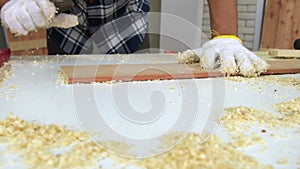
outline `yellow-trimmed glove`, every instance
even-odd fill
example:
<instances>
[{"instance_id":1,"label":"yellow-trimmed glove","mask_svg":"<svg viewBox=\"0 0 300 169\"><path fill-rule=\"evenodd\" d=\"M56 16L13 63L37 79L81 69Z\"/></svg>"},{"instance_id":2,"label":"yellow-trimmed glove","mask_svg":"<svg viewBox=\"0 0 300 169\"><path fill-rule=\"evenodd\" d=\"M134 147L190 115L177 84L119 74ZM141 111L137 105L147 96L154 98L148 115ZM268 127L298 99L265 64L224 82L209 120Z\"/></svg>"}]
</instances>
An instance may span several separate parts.
<instances>
[{"instance_id":1,"label":"yellow-trimmed glove","mask_svg":"<svg viewBox=\"0 0 300 169\"><path fill-rule=\"evenodd\" d=\"M266 71L269 66L265 61L257 56L257 55L250 51L242 45L242 41L236 36L232 35L220 35L202 45L202 47L197 49L189 50L180 53L178 59L180 63L189 63L193 61L200 61L201 67L207 70L219 69L219 70L228 75L233 75L238 73L245 76L255 76L261 73Z\"/></svg>"}]
</instances>

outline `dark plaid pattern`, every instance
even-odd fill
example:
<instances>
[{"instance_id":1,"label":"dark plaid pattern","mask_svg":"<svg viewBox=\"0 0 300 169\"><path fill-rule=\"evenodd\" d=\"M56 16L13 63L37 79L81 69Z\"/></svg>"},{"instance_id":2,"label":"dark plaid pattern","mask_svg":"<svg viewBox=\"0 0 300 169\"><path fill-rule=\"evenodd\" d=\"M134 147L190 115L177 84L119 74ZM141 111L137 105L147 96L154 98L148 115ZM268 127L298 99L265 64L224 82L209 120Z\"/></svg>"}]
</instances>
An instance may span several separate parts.
<instances>
[{"instance_id":1,"label":"dark plaid pattern","mask_svg":"<svg viewBox=\"0 0 300 169\"><path fill-rule=\"evenodd\" d=\"M76 5L70 10L65 13L71 13L77 15L79 20L79 25L75 27L67 29L55 28L48 28L48 34L55 43L60 44L58 47L68 54L74 54L85 53L82 51L89 51L92 45L93 40L102 54L111 53L109 54L120 53L131 53L135 52L141 43L142 43L148 28L148 12L150 11L149 0L73 0Z\"/></svg>"}]
</instances>

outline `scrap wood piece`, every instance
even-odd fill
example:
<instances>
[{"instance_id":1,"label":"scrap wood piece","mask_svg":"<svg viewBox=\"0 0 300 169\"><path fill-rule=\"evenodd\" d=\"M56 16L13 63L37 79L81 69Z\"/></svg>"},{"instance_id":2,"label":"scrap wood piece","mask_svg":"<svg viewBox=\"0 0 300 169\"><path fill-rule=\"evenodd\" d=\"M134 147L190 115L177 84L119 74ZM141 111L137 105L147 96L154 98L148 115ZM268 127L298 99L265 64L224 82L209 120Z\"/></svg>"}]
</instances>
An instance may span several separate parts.
<instances>
[{"instance_id":1,"label":"scrap wood piece","mask_svg":"<svg viewBox=\"0 0 300 169\"><path fill-rule=\"evenodd\" d=\"M269 49L269 54L270 56L279 57L297 58L300 58L300 50L284 49Z\"/></svg>"},{"instance_id":2,"label":"scrap wood piece","mask_svg":"<svg viewBox=\"0 0 300 169\"><path fill-rule=\"evenodd\" d=\"M225 76L220 72L208 72L201 70L199 64L189 64L191 65L172 63L166 64L122 64L100 65L93 65L61 66L61 70L64 77L63 78L66 82L70 84L77 83L105 82L114 81L136 81L159 80L182 79L204 78L206 77L210 77Z\"/></svg>"},{"instance_id":3,"label":"scrap wood piece","mask_svg":"<svg viewBox=\"0 0 300 169\"><path fill-rule=\"evenodd\" d=\"M208 72L200 68L199 63L191 64L164 63L166 64L123 64L101 65L88 65L66 66L61 66L61 71L64 77L63 78L68 84L81 83L103 82L116 81L136 81L159 80L182 79L204 78L217 77L224 77L225 75L221 72L218 71ZM270 68L265 72L261 73L263 75L281 74L300 73L300 59L268 59L266 63L270 64Z\"/></svg>"}]
</instances>

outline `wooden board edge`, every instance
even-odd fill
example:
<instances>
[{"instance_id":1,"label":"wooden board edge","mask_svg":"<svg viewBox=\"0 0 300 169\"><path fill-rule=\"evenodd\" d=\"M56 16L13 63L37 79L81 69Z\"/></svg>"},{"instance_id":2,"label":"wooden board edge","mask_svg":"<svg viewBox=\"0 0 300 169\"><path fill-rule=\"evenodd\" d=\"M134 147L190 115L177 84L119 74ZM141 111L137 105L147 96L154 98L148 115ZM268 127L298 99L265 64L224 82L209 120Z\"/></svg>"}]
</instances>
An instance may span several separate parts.
<instances>
[{"instance_id":1,"label":"wooden board edge","mask_svg":"<svg viewBox=\"0 0 300 169\"><path fill-rule=\"evenodd\" d=\"M269 49L268 52L269 55L275 57L281 57L296 58L300 58L300 50L284 49Z\"/></svg>"}]
</instances>

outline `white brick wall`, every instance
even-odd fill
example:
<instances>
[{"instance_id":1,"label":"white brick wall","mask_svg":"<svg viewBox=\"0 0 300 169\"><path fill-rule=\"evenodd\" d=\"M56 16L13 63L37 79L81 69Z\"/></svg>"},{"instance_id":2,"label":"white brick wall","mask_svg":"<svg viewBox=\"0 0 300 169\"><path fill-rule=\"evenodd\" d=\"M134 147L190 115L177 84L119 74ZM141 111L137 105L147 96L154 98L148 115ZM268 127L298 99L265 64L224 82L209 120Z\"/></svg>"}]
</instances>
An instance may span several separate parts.
<instances>
[{"instance_id":1,"label":"white brick wall","mask_svg":"<svg viewBox=\"0 0 300 169\"><path fill-rule=\"evenodd\" d=\"M239 36L243 41L244 44L247 48L252 49L253 47L254 36L255 30L256 8L256 0L238 0L238 20L239 32ZM207 0L204 0L204 5L203 26L203 31L206 36L202 36L202 43L206 42L211 36L210 35L210 27L209 10Z\"/></svg>"}]
</instances>

